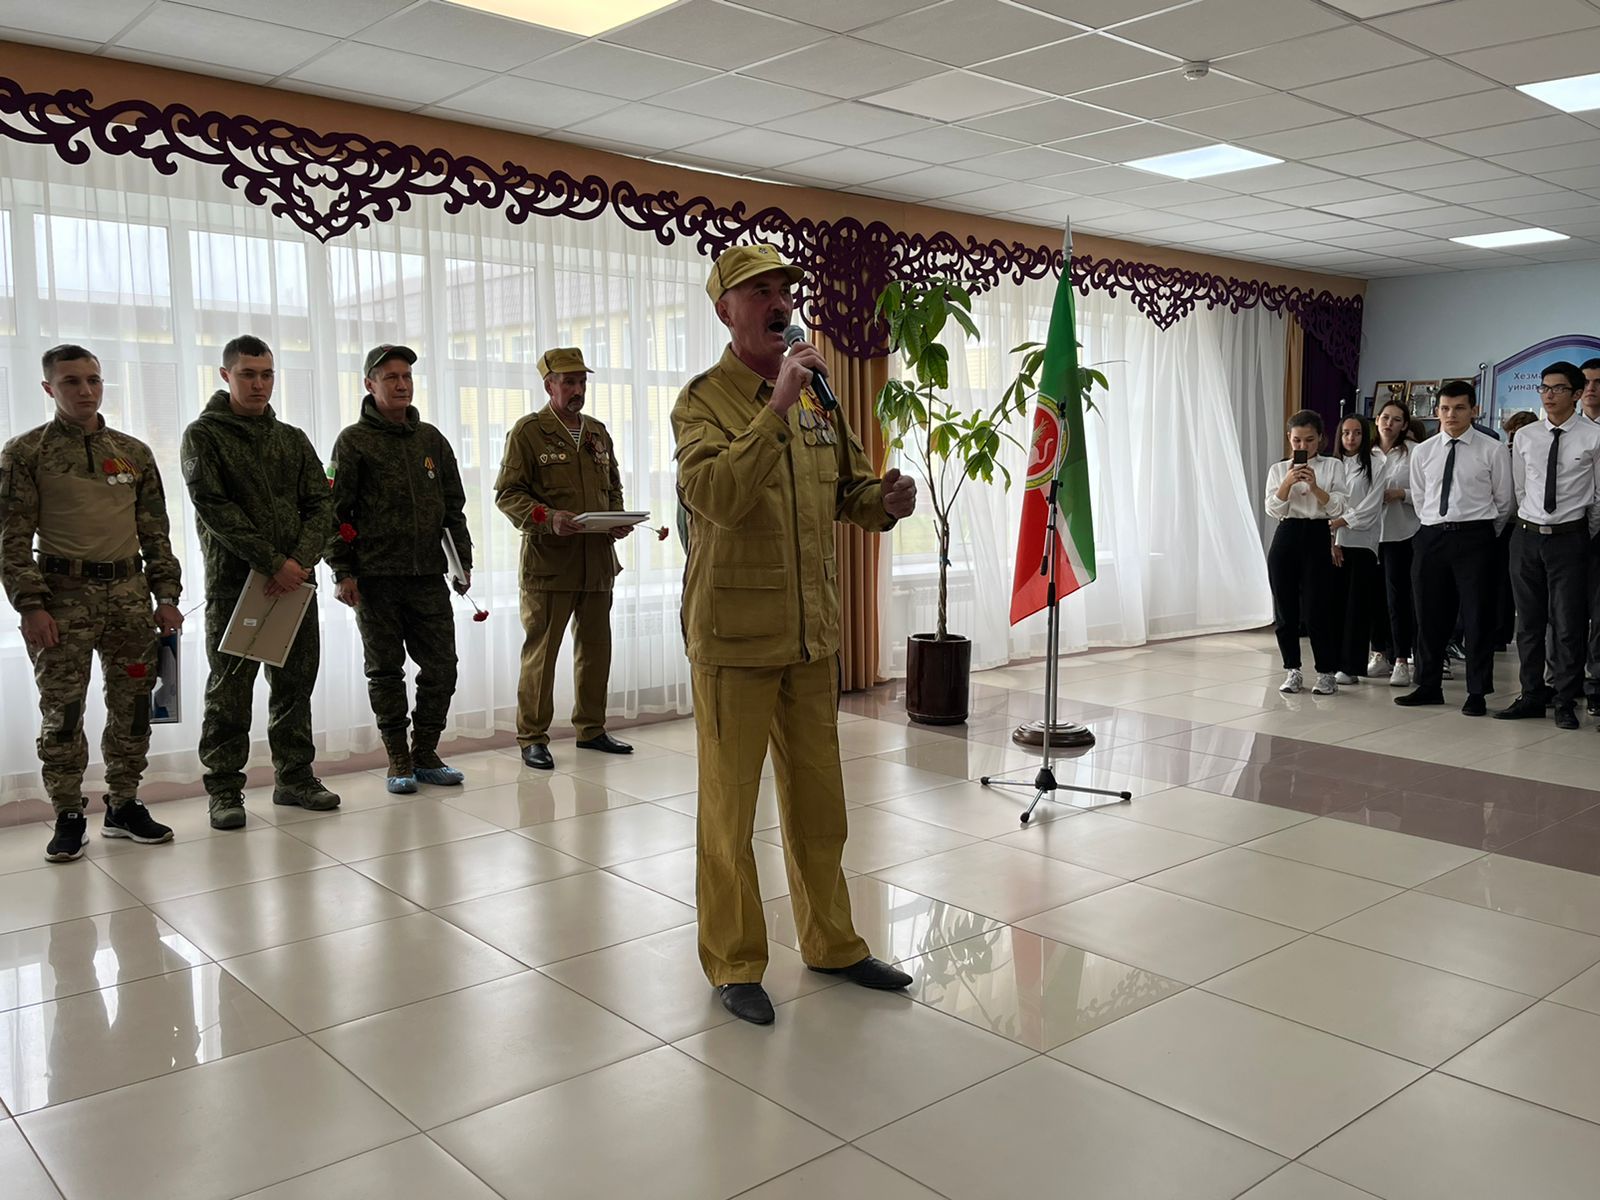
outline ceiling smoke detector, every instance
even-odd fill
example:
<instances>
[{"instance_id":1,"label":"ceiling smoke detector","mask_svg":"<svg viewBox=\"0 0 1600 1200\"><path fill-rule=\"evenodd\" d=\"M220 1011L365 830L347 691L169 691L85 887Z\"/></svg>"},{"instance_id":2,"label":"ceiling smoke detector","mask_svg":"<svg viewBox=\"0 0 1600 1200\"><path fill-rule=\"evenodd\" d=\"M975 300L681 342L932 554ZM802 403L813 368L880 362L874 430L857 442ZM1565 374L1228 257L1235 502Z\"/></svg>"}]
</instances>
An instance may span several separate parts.
<instances>
[{"instance_id":1,"label":"ceiling smoke detector","mask_svg":"<svg viewBox=\"0 0 1600 1200\"><path fill-rule=\"evenodd\" d=\"M1202 60L1184 63L1183 74L1184 80L1195 81L1206 77L1210 71L1210 61Z\"/></svg>"}]
</instances>

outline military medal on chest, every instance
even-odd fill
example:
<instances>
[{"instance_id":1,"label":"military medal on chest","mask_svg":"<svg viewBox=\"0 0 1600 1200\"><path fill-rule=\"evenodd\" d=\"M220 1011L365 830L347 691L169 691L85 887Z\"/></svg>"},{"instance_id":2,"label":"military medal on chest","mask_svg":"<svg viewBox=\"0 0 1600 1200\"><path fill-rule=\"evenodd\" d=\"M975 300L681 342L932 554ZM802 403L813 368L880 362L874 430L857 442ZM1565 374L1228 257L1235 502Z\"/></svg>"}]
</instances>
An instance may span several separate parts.
<instances>
[{"instance_id":1,"label":"military medal on chest","mask_svg":"<svg viewBox=\"0 0 1600 1200\"><path fill-rule=\"evenodd\" d=\"M108 458L103 460L102 467L108 485L122 485L131 484L135 478L132 464L122 458Z\"/></svg>"},{"instance_id":2,"label":"military medal on chest","mask_svg":"<svg viewBox=\"0 0 1600 1200\"><path fill-rule=\"evenodd\" d=\"M809 387L802 391L798 415L798 421L806 445L815 446L836 444L837 437L830 414L823 408Z\"/></svg>"},{"instance_id":3,"label":"military medal on chest","mask_svg":"<svg viewBox=\"0 0 1600 1200\"><path fill-rule=\"evenodd\" d=\"M425 457L424 464L428 477L431 479L436 477L434 460L430 457Z\"/></svg>"},{"instance_id":4,"label":"military medal on chest","mask_svg":"<svg viewBox=\"0 0 1600 1200\"><path fill-rule=\"evenodd\" d=\"M587 436L586 445L591 455L598 466L605 469L609 464L609 454L598 435L591 433Z\"/></svg>"}]
</instances>

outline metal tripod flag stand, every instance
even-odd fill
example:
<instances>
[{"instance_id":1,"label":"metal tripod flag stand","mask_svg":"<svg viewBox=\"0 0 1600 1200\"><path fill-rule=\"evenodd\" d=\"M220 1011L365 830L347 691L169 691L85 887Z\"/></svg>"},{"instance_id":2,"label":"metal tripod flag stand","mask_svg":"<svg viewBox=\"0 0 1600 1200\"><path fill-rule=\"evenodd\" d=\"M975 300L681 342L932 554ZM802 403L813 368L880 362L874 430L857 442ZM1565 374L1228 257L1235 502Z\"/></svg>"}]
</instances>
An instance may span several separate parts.
<instances>
[{"instance_id":1,"label":"metal tripod flag stand","mask_svg":"<svg viewBox=\"0 0 1600 1200\"><path fill-rule=\"evenodd\" d=\"M1046 580L1044 606L1047 610L1045 715L1041 729L1042 765L1032 780L980 777L981 785L1034 793L1032 800L1019 819L1026 826L1040 802L1047 799L1084 811L1132 801L1131 792L1059 783L1053 768L1057 745L1093 745L1093 735L1081 725L1058 722L1061 582L1058 569L1066 551L1058 526L1062 477L1071 473L1074 514L1068 530L1075 558L1068 593L1094 578L1092 524L1090 520L1071 270L1072 242L1070 223L1065 235L1065 257L1040 370L1032 455L1024 502L1023 543L1019 547L1011 617L1013 624L1038 610L1037 579ZM1040 519L1037 509L1029 512L1030 496L1046 485L1042 556L1037 576L1022 567L1029 523ZM1059 791L1084 795L1084 800L1063 800Z\"/></svg>"}]
</instances>

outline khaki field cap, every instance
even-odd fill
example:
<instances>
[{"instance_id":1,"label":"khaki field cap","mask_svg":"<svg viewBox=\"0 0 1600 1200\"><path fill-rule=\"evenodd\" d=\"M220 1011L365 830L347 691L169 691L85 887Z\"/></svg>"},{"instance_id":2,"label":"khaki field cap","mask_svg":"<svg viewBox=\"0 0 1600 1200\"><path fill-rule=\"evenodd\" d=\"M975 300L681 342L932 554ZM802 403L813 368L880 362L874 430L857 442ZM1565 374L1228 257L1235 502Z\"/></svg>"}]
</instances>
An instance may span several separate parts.
<instances>
[{"instance_id":1,"label":"khaki field cap","mask_svg":"<svg viewBox=\"0 0 1600 1200\"><path fill-rule=\"evenodd\" d=\"M364 378L371 378L378 367L391 358L402 358L409 366L417 361L417 354L407 346L392 344L381 344L370 351L366 357L364 365Z\"/></svg>"},{"instance_id":2,"label":"khaki field cap","mask_svg":"<svg viewBox=\"0 0 1600 1200\"><path fill-rule=\"evenodd\" d=\"M552 374L581 373L593 373L584 363L581 349L574 347L550 349L538 358L537 366L542 379L547 378Z\"/></svg>"},{"instance_id":3,"label":"khaki field cap","mask_svg":"<svg viewBox=\"0 0 1600 1200\"><path fill-rule=\"evenodd\" d=\"M707 292L714 304L729 289L760 274L774 270L782 270L791 282L798 282L806 276L804 270L784 260L775 248L765 243L731 247L715 260L706 285Z\"/></svg>"}]
</instances>

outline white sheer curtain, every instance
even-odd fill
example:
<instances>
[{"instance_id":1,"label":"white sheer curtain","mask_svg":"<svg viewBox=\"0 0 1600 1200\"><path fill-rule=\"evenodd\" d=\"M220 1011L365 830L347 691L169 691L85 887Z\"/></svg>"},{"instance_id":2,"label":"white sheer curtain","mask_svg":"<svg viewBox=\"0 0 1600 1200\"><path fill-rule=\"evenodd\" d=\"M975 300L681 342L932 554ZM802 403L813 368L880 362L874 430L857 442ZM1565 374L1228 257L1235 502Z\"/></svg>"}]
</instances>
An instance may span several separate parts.
<instances>
[{"instance_id":1,"label":"white sheer curtain","mask_svg":"<svg viewBox=\"0 0 1600 1200\"><path fill-rule=\"evenodd\" d=\"M1268 468L1284 456L1284 377L1286 364L1285 317L1260 307L1218 314L1223 338L1223 364L1239 439L1239 452L1250 501L1266 543L1276 523L1264 513L1264 484Z\"/></svg>"},{"instance_id":2,"label":"white sheer curtain","mask_svg":"<svg viewBox=\"0 0 1600 1200\"><path fill-rule=\"evenodd\" d=\"M1234 396L1224 351L1232 332L1218 313L1200 311L1162 332L1123 297L1094 292L1077 302L1082 363L1101 367L1111 383L1086 418L1099 579L1063 603L1062 646L1071 650L1259 626L1269 620L1271 609L1258 523L1250 498L1257 481L1245 478ZM1009 598L1020 516L1021 449L1008 447L1006 458L1015 486L968 484L959 502L950 563L950 628L973 639L973 667L988 667L1044 652L1044 615L1008 626ZM1053 279L995 289L979 297L973 310L982 343L960 343L952 337L952 385L962 404L991 403L1015 375L1014 345L1044 338L1055 288ZM882 670L903 676L905 637L931 628L936 597L936 565L931 523L921 514L895 530L884 625ZM1282 338L1282 327L1255 321L1256 338ZM1024 442L1026 427L1019 421L1013 432Z\"/></svg>"},{"instance_id":3,"label":"white sheer curtain","mask_svg":"<svg viewBox=\"0 0 1600 1200\"><path fill-rule=\"evenodd\" d=\"M201 602L204 578L177 456L180 433L216 386L221 346L238 332L256 333L275 348L279 379L273 403L282 418L304 428L324 458L339 430L358 416L363 352L380 341L403 342L418 350L419 409L451 438L462 464L477 555L474 594L494 615L475 624L465 603L457 609L461 671L450 736L512 728L521 631L517 603L517 536L493 503L492 486L508 428L545 399L533 362L550 345L580 345L595 372L588 405L617 438L628 504L673 524L674 482L668 414L675 394L689 375L713 362L726 340L703 294L705 261L686 245L667 246L616 221L533 220L518 228L497 213L472 210L453 216L427 201L379 226L325 245L242 199L210 173L185 164L170 178L131 158L95 155L85 167L68 166L47 151L7 141L0 151L0 440L49 420L52 405L37 385L39 353L58 341L80 341L100 355L107 380L104 417L153 445L167 484L174 542L184 566L186 610ZM682 556L678 541L637 535L620 544L624 566L615 601L611 712L688 711L689 689L678 619ZM312 709L319 746L327 760L376 746L353 615L334 601L322 570L323 666ZM15 620L0 621L0 667L12 685L0 693L0 801L40 795L35 757L36 701ZM204 663L197 611L185 639L183 722L155 730L150 780L194 780ZM252 762L265 762L265 687L259 689ZM96 679L88 721L93 761L103 717ZM570 665L558 672L557 717L570 709Z\"/></svg>"}]
</instances>

